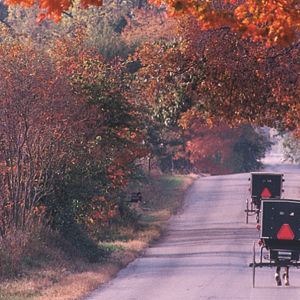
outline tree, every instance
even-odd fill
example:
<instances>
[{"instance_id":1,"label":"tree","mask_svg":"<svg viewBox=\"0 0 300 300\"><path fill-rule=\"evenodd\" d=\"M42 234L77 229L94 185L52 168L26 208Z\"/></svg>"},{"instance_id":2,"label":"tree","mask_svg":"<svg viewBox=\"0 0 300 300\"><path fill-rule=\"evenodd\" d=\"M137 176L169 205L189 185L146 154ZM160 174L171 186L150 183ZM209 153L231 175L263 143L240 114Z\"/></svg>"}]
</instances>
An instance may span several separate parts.
<instances>
[{"instance_id":1,"label":"tree","mask_svg":"<svg viewBox=\"0 0 300 300\"><path fill-rule=\"evenodd\" d=\"M65 78L54 72L52 67L51 60L48 56L34 48L16 43L1 43L0 49L1 57L0 75L1 79L1 104L0 113L2 122L0 127L1 167L0 229L2 236L10 229L24 229L28 227L35 217L35 212L39 212L43 199L53 192L54 179L61 170L62 162L69 160L68 151L72 129L71 123L72 115L76 113L76 99L72 95Z\"/></svg>"},{"instance_id":2,"label":"tree","mask_svg":"<svg viewBox=\"0 0 300 300\"><path fill-rule=\"evenodd\" d=\"M188 157L193 165L201 170L205 169L215 173L243 171L259 168L259 160L264 154L268 145L260 141L260 136L250 127L240 125L251 123L273 125L284 118L289 106L275 99L273 85L277 75L270 72L267 59L261 59L266 49L261 46L242 39L225 28L208 32L199 32L194 21L186 18L180 25L181 38L170 42L162 41L151 43L147 43L138 49L135 58L139 60L141 66L137 74L138 87L141 91L142 99L147 99L149 105L155 118L168 127L179 124L186 130L177 141L182 140L182 149L173 148L173 158L187 157L181 152L185 151L191 153ZM266 76L270 81L261 80Z\"/></svg>"},{"instance_id":3,"label":"tree","mask_svg":"<svg viewBox=\"0 0 300 300\"><path fill-rule=\"evenodd\" d=\"M120 208L124 203L124 195L129 179L134 176L137 169L136 161L140 158L145 157L149 152L144 143L145 138L142 117L130 92L130 80L127 70L127 65L118 60L108 63L93 49L89 50L82 46L82 32L77 32L73 37L58 41L51 51L51 55L56 63L58 70L62 70L72 85L74 93L83 101L80 116L80 123L77 123L77 140L74 150L74 163L68 166L64 179L58 186L56 198L64 199L63 209L53 198L52 212L56 220L65 222L64 217L58 213L71 211L69 207L76 208L68 222L76 221L91 227L97 228L117 215L120 219L121 212Z\"/></svg>"},{"instance_id":4,"label":"tree","mask_svg":"<svg viewBox=\"0 0 300 300\"><path fill-rule=\"evenodd\" d=\"M194 51L198 56L198 60L203 62L203 75L202 80L197 82L193 99L193 110L205 115L206 120L210 123L217 123L221 120L232 125L237 124L250 123L258 125L267 125L271 127L283 126L292 129L297 128L299 112L299 94L298 90L299 70L299 63L298 59L299 45L284 49L277 47L267 48L263 45L246 40L225 28L203 32L198 31L196 20L186 17L181 23L181 35L187 42L188 48L187 53Z\"/></svg>"},{"instance_id":5,"label":"tree","mask_svg":"<svg viewBox=\"0 0 300 300\"><path fill-rule=\"evenodd\" d=\"M139 45L144 43L148 43L160 40L170 41L173 40L177 33L177 20L174 18L168 18L165 13L164 9L156 9L152 8L147 10L143 9L136 9L132 11L132 17L128 19L128 25L124 29L122 35L129 45L130 44L134 43Z\"/></svg>"},{"instance_id":6,"label":"tree","mask_svg":"<svg viewBox=\"0 0 300 300\"><path fill-rule=\"evenodd\" d=\"M186 156L197 170L201 172L207 172L213 174L237 173L246 172L257 170L262 166L259 159L263 158L267 150L269 150L271 144L266 137L256 132L251 126L247 125L231 128L224 124L211 127L206 126L196 117L185 130L186 142Z\"/></svg>"},{"instance_id":7,"label":"tree","mask_svg":"<svg viewBox=\"0 0 300 300\"><path fill-rule=\"evenodd\" d=\"M198 57L193 57L192 53L187 52L184 42L173 40L175 41L158 41L151 43L146 43L136 51L135 58L139 60L141 65L136 77L137 87L141 101L146 101L148 106L152 108L152 112L158 120L168 126L176 124L181 114L192 106L192 98L197 82L201 82L203 77L203 65L201 59L198 60Z\"/></svg>"},{"instance_id":8,"label":"tree","mask_svg":"<svg viewBox=\"0 0 300 300\"><path fill-rule=\"evenodd\" d=\"M265 49L258 45L242 39L237 35L226 29L220 29L210 32L203 32L192 39L192 46L198 50L200 60L205 61L203 80L196 83L194 102L205 114L208 121L213 123L224 122L231 124L251 123L272 125L275 119L281 115L275 114L276 110L282 111L282 107L276 106L276 102L272 97L270 81L262 79L267 76L267 69L266 60L259 60L257 55L263 55Z\"/></svg>"}]
</instances>

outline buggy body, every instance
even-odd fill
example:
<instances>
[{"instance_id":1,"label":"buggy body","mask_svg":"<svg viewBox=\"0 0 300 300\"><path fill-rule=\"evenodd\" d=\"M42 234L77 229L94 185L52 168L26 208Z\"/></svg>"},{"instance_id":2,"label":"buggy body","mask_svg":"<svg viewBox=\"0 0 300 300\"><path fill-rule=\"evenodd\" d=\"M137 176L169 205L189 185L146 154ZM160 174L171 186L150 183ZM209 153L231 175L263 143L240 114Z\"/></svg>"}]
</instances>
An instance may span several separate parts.
<instances>
[{"instance_id":1,"label":"buggy body","mask_svg":"<svg viewBox=\"0 0 300 300\"><path fill-rule=\"evenodd\" d=\"M261 228L260 237L263 242L266 249L270 251L270 260L284 264L284 262L295 262L299 261L300 245L300 200L285 199L283 200L275 200L262 200L262 209Z\"/></svg>"},{"instance_id":2,"label":"buggy body","mask_svg":"<svg viewBox=\"0 0 300 300\"><path fill-rule=\"evenodd\" d=\"M250 183L249 192L250 190L250 198L251 199L247 198L246 203L246 210L245 208L246 216L246 223L248 223L248 217L256 214L257 222L259 222L259 218L261 205L261 199L281 199L283 190L282 188L284 179L282 173L258 172L252 172L249 179Z\"/></svg>"},{"instance_id":3,"label":"buggy body","mask_svg":"<svg viewBox=\"0 0 300 300\"><path fill-rule=\"evenodd\" d=\"M261 245L260 250L260 257L258 262L256 262L256 257L255 242L253 248L253 261L250 265L253 270L253 288L255 285L255 268L260 267L300 267L299 259L300 253L300 200L290 199L261 199L261 219L260 223L261 227L260 236L260 241ZM266 251L268 255L264 255Z\"/></svg>"},{"instance_id":4,"label":"buggy body","mask_svg":"<svg viewBox=\"0 0 300 300\"><path fill-rule=\"evenodd\" d=\"M270 198L275 199L280 199L282 195L282 190L283 174L279 173L252 172L251 175L251 185L250 189L252 202L259 208L261 204L261 199L266 199Z\"/></svg>"}]
</instances>

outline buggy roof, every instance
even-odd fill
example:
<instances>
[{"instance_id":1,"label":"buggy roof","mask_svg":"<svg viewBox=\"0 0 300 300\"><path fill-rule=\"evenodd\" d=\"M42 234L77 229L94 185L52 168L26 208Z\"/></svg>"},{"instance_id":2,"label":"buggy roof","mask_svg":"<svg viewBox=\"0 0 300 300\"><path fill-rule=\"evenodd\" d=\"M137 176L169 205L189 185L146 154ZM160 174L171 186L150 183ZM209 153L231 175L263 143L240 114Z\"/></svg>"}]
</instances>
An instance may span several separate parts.
<instances>
[{"instance_id":1,"label":"buggy roof","mask_svg":"<svg viewBox=\"0 0 300 300\"><path fill-rule=\"evenodd\" d=\"M295 203L300 204L300 199L286 199L288 198L280 199L273 198L269 198L267 199L262 199L262 201L267 202L276 201L276 203L281 202L285 203L286 202L291 202Z\"/></svg>"},{"instance_id":2,"label":"buggy roof","mask_svg":"<svg viewBox=\"0 0 300 300\"><path fill-rule=\"evenodd\" d=\"M283 174L282 173L274 172L252 172L249 174L254 175L279 175L283 176Z\"/></svg>"}]
</instances>

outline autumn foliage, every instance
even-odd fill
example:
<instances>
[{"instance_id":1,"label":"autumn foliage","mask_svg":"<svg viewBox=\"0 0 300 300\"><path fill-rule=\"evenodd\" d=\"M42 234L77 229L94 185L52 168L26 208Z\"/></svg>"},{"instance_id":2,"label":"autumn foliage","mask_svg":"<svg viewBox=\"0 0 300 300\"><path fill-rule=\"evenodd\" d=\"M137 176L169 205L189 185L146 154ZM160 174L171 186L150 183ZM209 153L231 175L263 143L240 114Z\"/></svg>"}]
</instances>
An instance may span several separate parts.
<instances>
[{"instance_id":1,"label":"autumn foliage","mask_svg":"<svg viewBox=\"0 0 300 300\"><path fill-rule=\"evenodd\" d=\"M0 232L2 236L13 227L17 229L27 227L33 220L36 213L38 217L41 212L45 212L41 200L53 192L53 181L62 161L68 160L68 148L71 134L70 121L75 111L67 104L71 99L71 90L66 87L66 79L53 72L52 66L49 57L29 46L23 46L17 43L11 44L2 43L0 48L1 56L1 65L0 72L2 80L1 85L1 107L0 111L2 122L0 131L1 147L1 189ZM44 86L40 85L42 81Z\"/></svg>"},{"instance_id":2,"label":"autumn foliage","mask_svg":"<svg viewBox=\"0 0 300 300\"><path fill-rule=\"evenodd\" d=\"M138 112L128 90L126 78L122 64L116 61L114 65L108 65L92 48L88 51L80 47L80 31L73 39L60 40L47 54L32 46L9 42L1 44L1 97L2 101L0 111L3 122L0 129L1 145L1 170L0 233L3 238L10 230L23 230L44 216L53 226L63 229L76 223L86 226L93 224L105 224L114 217L120 217L119 205L124 205L123 197L129 178L135 174L135 160L148 155L148 149L143 145L144 133Z\"/></svg>"},{"instance_id":3,"label":"autumn foliage","mask_svg":"<svg viewBox=\"0 0 300 300\"><path fill-rule=\"evenodd\" d=\"M85 146L76 150L72 167L68 170L70 177L69 186L64 187L72 196L74 191L74 185L78 185L80 180L83 184L81 192L75 196L78 202L82 204L79 210L78 220L86 225L97 224L101 226L114 217L119 217L123 210L118 208L124 204L120 195L124 192L129 180L136 172L135 162L140 158L145 157L149 151L143 143L145 133L142 126L140 114L128 88L128 79L126 73L126 66L117 60L109 64L105 63L104 59L91 48L89 52L81 47L82 32L78 32L74 38L70 39L60 40L53 49L51 54L59 71L63 70L70 81L74 94L82 100L82 104L79 118L75 124L77 132L77 145L81 144Z\"/></svg>"},{"instance_id":4,"label":"autumn foliage","mask_svg":"<svg viewBox=\"0 0 300 300\"><path fill-rule=\"evenodd\" d=\"M300 20L299 5L298 1L273 0L259 1L252 0L240 1L236 0L230 1L226 0L212 1L199 1L177 0L155 1L153 3L159 6L166 5L168 13L173 16L179 16L187 14L195 17L198 21L201 29L217 29L223 27L229 27L234 31L242 34L245 38L250 37L254 41L263 41L268 46L276 44L288 45L292 42L297 40L297 33L299 29Z\"/></svg>"},{"instance_id":5,"label":"autumn foliage","mask_svg":"<svg viewBox=\"0 0 300 300\"><path fill-rule=\"evenodd\" d=\"M50 18L57 22L61 20L62 13L68 11L74 3L76 1L70 0L37 0L39 1L31 0L6 0L5 3L9 5L17 5L15 4L21 5L25 7L31 7L37 4L40 12L39 16L37 20L39 22L46 18ZM91 5L96 6L102 6L102 0L80 0L80 4L82 8L86 8Z\"/></svg>"},{"instance_id":6,"label":"autumn foliage","mask_svg":"<svg viewBox=\"0 0 300 300\"><path fill-rule=\"evenodd\" d=\"M55 39L43 50L33 45L7 41L1 44L2 57L1 77L6 79L2 82L2 113L5 120L1 133L3 153L1 162L2 178L2 235L12 223L17 230L33 220L33 211L41 212L47 216L54 227L64 227L75 222L89 228L109 224L113 218L123 218L127 186L142 165L148 162L148 172L154 163L166 170L193 170L219 173L245 171L258 167L257 161L264 153L266 146L263 142L256 153L254 140L259 136L246 124L267 125L274 126L279 123L290 128L298 128L298 89L296 84L298 68L298 48L284 52L279 48L268 49L261 44L247 41L226 28L202 32L195 17L182 17L179 24L179 39L171 29L168 39L165 34L153 42L144 42L125 59L114 57L109 60L101 56L95 43L87 44L89 37L84 27L76 25L71 34ZM251 165L247 165L242 153L246 153L250 149L255 152ZM150 22L160 22L158 17L149 15ZM129 43L132 37L125 30L123 34ZM160 28L169 29L166 18ZM134 37L139 33L134 29Z\"/></svg>"},{"instance_id":7,"label":"autumn foliage","mask_svg":"<svg viewBox=\"0 0 300 300\"><path fill-rule=\"evenodd\" d=\"M234 32L238 32L245 38L250 37L254 42L263 41L267 46L276 45L288 45L297 40L297 34L299 30L300 22L299 2L292 0L266 0L262 1L250 0L241 1L237 0L200 1L180 0L153 0L152 3L158 6L165 6L169 15L174 16L190 15L196 18L201 29L215 29L227 27L231 28ZM46 18L50 18L57 22L61 19L63 13L69 10L72 6L77 4L77 1L67 0L46 0L42 1L26 0L6 0L5 3L9 5L14 5L18 4L26 7L30 7L37 4L39 8L40 12L38 19L39 22ZM82 8L86 8L90 6L102 6L102 0L82 0L78 2Z\"/></svg>"},{"instance_id":8,"label":"autumn foliage","mask_svg":"<svg viewBox=\"0 0 300 300\"><path fill-rule=\"evenodd\" d=\"M279 47L267 48L262 44L243 39L238 35L225 28L211 31L200 32L197 28L197 21L192 18L183 18L180 22L180 34L183 39L179 47L174 47L184 58L180 58L178 66L183 70L182 75L186 70L190 77L186 77L184 84L172 84L178 88L188 86L184 96L190 100L189 104L192 109L191 114L197 113L209 125L224 122L231 125L238 125L250 123L258 125L266 125L271 127L282 126L293 130L297 128L299 123L298 114L298 75L299 65L298 56L299 48L298 44L286 49ZM168 59L163 59L158 65L161 70L165 67L166 73L159 72L160 79L158 83L163 82L163 75L167 78L171 68ZM168 46L164 44L157 51L150 45L149 58L151 53L153 60L149 65L154 64L155 54L164 55Z\"/></svg>"},{"instance_id":9,"label":"autumn foliage","mask_svg":"<svg viewBox=\"0 0 300 300\"><path fill-rule=\"evenodd\" d=\"M261 167L259 159L264 157L265 151L269 148L270 144L266 138L249 125L234 127L230 127L225 124L220 124L216 126L210 127L204 124L202 120L197 118L191 118L187 128L185 123L181 123L185 128L184 132L186 143L184 155L190 160L196 170L212 174L224 174L240 172L247 172ZM184 115L181 122L186 122Z\"/></svg>"}]
</instances>

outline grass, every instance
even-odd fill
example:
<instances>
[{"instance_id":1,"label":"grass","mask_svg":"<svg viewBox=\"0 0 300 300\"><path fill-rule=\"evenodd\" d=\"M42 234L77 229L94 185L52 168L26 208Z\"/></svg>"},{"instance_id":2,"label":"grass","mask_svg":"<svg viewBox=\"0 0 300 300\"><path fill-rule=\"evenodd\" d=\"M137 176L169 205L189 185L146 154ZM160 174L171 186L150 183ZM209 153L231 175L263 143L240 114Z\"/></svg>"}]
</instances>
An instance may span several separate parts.
<instances>
[{"instance_id":1,"label":"grass","mask_svg":"<svg viewBox=\"0 0 300 300\"><path fill-rule=\"evenodd\" d=\"M145 194L145 198L146 204L150 209L154 209L156 211L160 211L166 209L175 214L180 207L182 206L183 196L182 192L188 187L190 182L191 176L177 176L165 176L156 178L152 178L149 185L147 185L143 188L142 193Z\"/></svg>"},{"instance_id":2,"label":"grass","mask_svg":"<svg viewBox=\"0 0 300 300\"><path fill-rule=\"evenodd\" d=\"M105 252L110 254L106 260L100 263L88 263L79 259L75 261L67 258L62 255L54 249L54 253L57 257L54 262L52 254L43 261L39 258L35 261L33 256L28 257L27 261L28 267L27 271L22 273L17 279L4 281L0 283L0 300L75 300L80 299L104 283L112 279L117 273L122 268L141 254L145 248L149 246L153 241L158 240L170 216L176 213L182 206L185 192L195 179L195 176L158 176L150 179L148 183L139 187L142 193L144 203L140 206L134 207L140 216L140 220L137 228L125 227L120 229L110 241L100 243L99 246Z\"/></svg>"}]
</instances>

